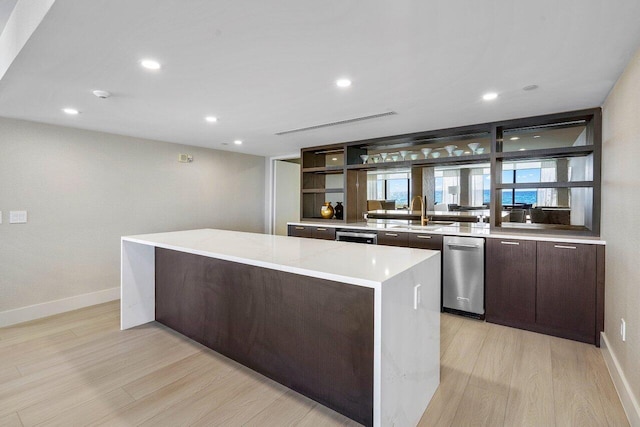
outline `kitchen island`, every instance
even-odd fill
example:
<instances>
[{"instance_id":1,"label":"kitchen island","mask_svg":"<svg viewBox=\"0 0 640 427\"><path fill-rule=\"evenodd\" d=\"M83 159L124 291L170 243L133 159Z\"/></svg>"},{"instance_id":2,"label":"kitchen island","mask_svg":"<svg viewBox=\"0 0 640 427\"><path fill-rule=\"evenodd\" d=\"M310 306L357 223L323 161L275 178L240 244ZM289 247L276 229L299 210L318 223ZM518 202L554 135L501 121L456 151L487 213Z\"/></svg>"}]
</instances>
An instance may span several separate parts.
<instances>
[{"instance_id":1,"label":"kitchen island","mask_svg":"<svg viewBox=\"0 0 640 427\"><path fill-rule=\"evenodd\" d=\"M217 230L205 229L122 237L121 329L126 329L155 320L365 425L416 425L439 384L440 308L440 252Z\"/></svg>"}]
</instances>

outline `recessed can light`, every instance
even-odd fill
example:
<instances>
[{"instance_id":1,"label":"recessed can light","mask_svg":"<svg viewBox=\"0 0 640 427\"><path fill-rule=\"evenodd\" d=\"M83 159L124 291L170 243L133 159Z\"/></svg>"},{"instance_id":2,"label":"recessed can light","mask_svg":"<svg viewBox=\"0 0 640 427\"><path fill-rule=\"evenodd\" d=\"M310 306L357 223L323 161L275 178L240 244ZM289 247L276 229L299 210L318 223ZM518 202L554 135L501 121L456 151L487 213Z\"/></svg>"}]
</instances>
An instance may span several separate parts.
<instances>
[{"instance_id":1,"label":"recessed can light","mask_svg":"<svg viewBox=\"0 0 640 427\"><path fill-rule=\"evenodd\" d=\"M482 96L483 100L488 101L494 100L497 99L498 95L497 93L493 92L488 92L490 93L486 93Z\"/></svg>"},{"instance_id":2,"label":"recessed can light","mask_svg":"<svg viewBox=\"0 0 640 427\"><path fill-rule=\"evenodd\" d=\"M241 140L234 140L234 144L236 145L240 145L244 142Z\"/></svg>"},{"instance_id":3,"label":"recessed can light","mask_svg":"<svg viewBox=\"0 0 640 427\"><path fill-rule=\"evenodd\" d=\"M519 140L520 138L516 136L512 137L509 139L512 141Z\"/></svg>"},{"instance_id":4,"label":"recessed can light","mask_svg":"<svg viewBox=\"0 0 640 427\"><path fill-rule=\"evenodd\" d=\"M210 123L214 123L218 121L217 117L213 116L207 116L206 115L205 120Z\"/></svg>"},{"instance_id":5,"label":"recessed can light","mask_svg":"<svg viewBox=\"0 0 640 427\"><path fill-rule=\"evenodd\" d=\"M341 78L336 81L336 85L341 88L345 88L351 86L352 83L350 79L345 78Z\"/></svg>"},{"instance_id":6,"label":"recessed can light","mask_svg":"<svg viewBox=\"0 0 640 427\"><path fill-rule=\"evenodd\" d=\"M520 148L519 151L526 151L526 149L524 148Z\"/></svg>"},{"instance_id":7,"label":"recessed can light","mask_svg":"<svg viewBox=\"0 0 640 427\"><path fill-rule=\"evenodd\" d=\"M62 111L67 114L70 115L78 115L79 113L80 112L76 109L72 108L64 108Z\"/></svg>"},{"instance_id":8,"label":"recessed can light","mask_svg":"<svg viewBox=\"0 0 640 427\"><path fill-rule=\"evenodd\" d=\"M337 161L337 159L338 158L334 157L330 160L335 161Z\"/></svg>"},{"instance_id":9,"label":"recessed can light","mask_svg":"<svg viewBox=\"0 0 640 427\"><path fill-rule=\"evenodd\" d=\"M144 59L140 61L140 63L144 68L152 70L157 70L161 68L161 64L155 60L149 59Z\"/></svg>"},{"instance_id":10,"label":"recessed can light","mask_svg":"<svg viewBox=\"0 0 640 427\"><path fill-rule=\"evenodd\" d=\"M540 136L538 135L534 135L533 138L540 138Z\"/></svg>"}]
</instances>

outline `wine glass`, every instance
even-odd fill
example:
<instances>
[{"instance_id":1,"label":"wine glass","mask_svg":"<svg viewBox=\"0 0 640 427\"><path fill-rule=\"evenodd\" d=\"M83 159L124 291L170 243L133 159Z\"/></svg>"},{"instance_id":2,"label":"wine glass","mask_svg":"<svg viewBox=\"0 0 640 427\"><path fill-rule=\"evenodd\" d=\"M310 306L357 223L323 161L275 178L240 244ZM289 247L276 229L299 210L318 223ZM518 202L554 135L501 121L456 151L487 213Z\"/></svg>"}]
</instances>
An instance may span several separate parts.
<instances>
[{"instance_id":1,"label":"wine glass","mask_svg":"<svg viewBox=\"0 0 640 427\"><path fill-rule=\"evenodd\" d=\"M422 148L421 151L423 154L425 159L427 159L429 155L432 151L432 148Z\"/></svg>"},{"instance_id":2,"label":"wine glass","mask_svg":"<svg viewBox=\"0 0 640 427\"><path fill-rule=\"evenodd\" d=\"M397 154L393 154L392 156L391 154L391 160L394 162L398 161L399 157Z\"/></svg>"},{"instance_id":3,"label":"wine glass","mask_svg":"<svg viewBox=\"0 0 640 427\"><path fill-rule=\"evenodd\" d=\"M363 154L364 155L360 155L361 160L362 158L363 164L366 164L369 158L369 155Z\"/></svg>"},{"instance_id":4,"label":"wine glass","mask_svg":"<svg viewBox=\"0 0 640 427\"><path fill-rule=\"evenodd\" d=\"M409 155L411 160L417 160L419 155L416 153L410 153Z\"/></svg>"},{"instance_id":5,"label":"wine glass","mask_svg":"<svg viewBox=\"0 0 640 427\"><path fill-rule=\"evenodd\" d=\"M471 143L467 144L470 149L471 149L473 154L475 155L476 153L476 151L480 145L480 143L476 143Z\"/></svg>"},{"instance_id":6,"label":"wine glass","mask_svg":"<svg viewBox=\"0 0 640 427\"><path fill-rule=\"evenodd\" d=\"M381 153L379 154L382 161L383 162L385 162L388 156L388 153Z\"/></svg>"},{"instance_id":7,"label":"wine glass","mask_svg":"<svg viewBox=\"0 0 640 427\"><path fill-rule=\"evenodd\" d=\"M401 156L403 161L405 160L408 153L408 151L404 150L400 150L402 151L399 151L400 156Z\"/></svg>"},{"instance_id":8,"label":"wine glass","mask_svg":"<svg viewBox=\"0 0 640 427\"><path fill-rule=\"evenodd\" d=\"M435 151L437 152L434 152L431 154L433 158L439 158L441 154L442 153Z\"/></svg>"},{"instance_id":9,"label":"wine glass","mask_svg":"<svg viewBox=\"0 0 640 427\"><path fill-rule=\"evenodd\" d=\"M484 149L485 148L481 147L477 149L476 152L478 154L482 154L484 153Z\"/></svg>"},{"instance_id":10,"label":"wine glass","mask_svg":"<svg viewBox=\"0 0 640 427\"><path fill-rule=\"evenodd\" d=\"M454 152L453 152L455 156L461 156L463 154L464 150L458 149L459 150L454 150Z\"/></svg>"},{"instance_id":11,"label":"wine glass","mask_svg":"<svg viewBox=\"0 0 640 427\"><path fill-rule=\"evenodd\" d=\"M453 151L458 147L455 145L448 145L444 147L447 152L448 152L449 156L451 156L453 155Z\"/></svg>"}]
</instances>

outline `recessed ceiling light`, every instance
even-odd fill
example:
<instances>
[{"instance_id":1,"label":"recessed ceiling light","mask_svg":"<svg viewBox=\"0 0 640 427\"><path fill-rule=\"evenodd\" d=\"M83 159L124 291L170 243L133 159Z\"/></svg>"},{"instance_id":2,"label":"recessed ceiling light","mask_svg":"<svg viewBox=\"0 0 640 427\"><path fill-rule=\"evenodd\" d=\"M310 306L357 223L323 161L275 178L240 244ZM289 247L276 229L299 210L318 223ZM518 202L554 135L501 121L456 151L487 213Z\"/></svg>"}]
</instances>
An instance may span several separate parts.
<instances>
[{"instance_id":1,"label":"recessed ceiling light","mask_svg":"<svg viewBox=\"0 0 640 427\"><path fill-rule=\"evenodd\" d=\"M516 136L512 137L509 139L512 141L519 140L520 138Z\"/></svg>"},{"instance_id":2,"label":"recessed ceiling light","mask_svg":"<svg viewBox=\"0 0 640 427\"><path fill-rule=\"evenodd\" d=\"M150 59L145 59L140 61L141 65L145 68L152 70L157 70L161 68L161 64L158 62L154 60Z\"/></svg>"},{"instance_id":3,"label":"recessed ceiling light","mask_svg":"<svg viewBox=\"0 0 640 427\"><path fill-rule=\"evenodd\" d=\"M214 123L218 121L217 117L213 116L209 116L205 117L205 119L207 122Z\"/></svg>"},{"instance_id":4,"label":"recessed ceiling light","mask_svg":"<svg viewBox=\"0 0 640 427\"><path fill-rule=\"evenodd\" d=\"M338 158L334 157L330 160L335 161L337 161L337 159Z\"/></svg>"},{"instance_id":5,"label":"recessed ceiling light","mask_svg":"<svg viewBox=\"0 0 640 427\"><path fill-rule=\"evenodd\" d=\"M234 140L234 144L239 145L240 145L244 142L241 140Z\"/></svg>"},{"instance_id":6,"label":"recessed ceiling light","mask_svg":"<svg viewBox=\"0 0 640 427\"><path fill-rule=\"evenodd\" d=\"M494 100L497 99L498 95L497 93L493 92L488 92L490 93L486 93L482 96L483 100L488 101Z\"/></svg>"},{"instance_id":7,"label":"recessed ceiling light","mask_svg":"<svg viewBox=\"0 0 640 427\"><path fill-rule=\"evenodd\" d=\"M345 88L351 86L352 83L350 79L345 78L341 78L336 81L336 85L341 88Z\"/></svg>"},{"instance_id":8,"label":"recessed ceiling light","mask_svg":"<svg viewBox=\"0 0 640 427\"><path fill-rule=\"evenodd\" d=\"M469 151L465 151L464 154L471 154L471 152Z\"/></svg>"},{"instance_id":9,"label":"recessed ceiling light","mask_svg":"<svg viewBox=\"0 0 640 427\"><path fill-rule=\"evenodd\" d=\"M80 112L76 109L72 108L64 108L62 111L67 114L70 115L78 115L79 113Z\"/></svg>"},{"instance_id":10,"label":"recessed ceiling light","mask_svg":"<svg viewBox=\"0 0 640 427\"><path fill-rule=\"evenodd\" d=\"M540 86L533 84L523 87L524 92L525 91L529 91L537 89Z\"/></svg>"},{"instance_id":11,"label":"recessed ceiling light","mask_svg":"<svg viewBox=\"0 0 640 427\"><path fill-rule=\"evenodd\" d=\"M540 136L538 135L534 135L533 138L540 138Z\"/></svg>"},{"instance_id":12,"label":"recessed ceiling light","mask_svg":"<svg viewBox=\"0 0 640 427\"><path fill-rule=\"evenodd\" d=\"M523 148L520 148L519 151L524 151L527 149Z\"/></svg>"},{"instance_id":13,"label":"recessed ceiling light","mask_svg":"<svg viewBox=\"0 0 640 427\"><path fill-rule=\"evenodd\" d=\"M103 90L94 90L92 93L97 97L103 99L109 98L111 95L111 93L107 91Z\"/></svg>"}]
</instances>

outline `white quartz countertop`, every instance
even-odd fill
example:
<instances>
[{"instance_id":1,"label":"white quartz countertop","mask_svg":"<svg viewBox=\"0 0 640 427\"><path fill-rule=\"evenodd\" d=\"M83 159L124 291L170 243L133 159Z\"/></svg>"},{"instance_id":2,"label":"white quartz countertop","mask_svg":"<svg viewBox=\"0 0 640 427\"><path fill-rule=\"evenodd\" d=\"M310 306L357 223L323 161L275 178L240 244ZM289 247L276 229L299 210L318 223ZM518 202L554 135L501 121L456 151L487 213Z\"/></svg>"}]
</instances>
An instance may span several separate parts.
<instances>
[{"instance_id":1,"label":"white quartz countertop","mask_svg":"<svg viewBox=\"0 0 640 427\"><path fill-rule=\"evenodd\" d=\"M440 256L438 251L361 244L355 243L331 241L212 229L191 230L121 237L124 242L132 242L235 262L368 287L377 287L390 278L408 269L433 256Z\"/></svg>"},{"instance_id":2,"label":"white quartz countertop","mask_svg":"<svg viewBox=\"0 0 640 427\"><path fill-rule=\"evenodd\" d=\"M396 221L390 220L377 222L334 223L306 221L302 222L288 222L289 225L328 227L344 229L376 231L402 231L416 233L424 233L457 236L477 237L526 240L539 241L547 241L567 243L605 245L606 241L591 237L569 237L560 235L542 234L506 233L491 232L489 224L483 223L462 223L442 221L449 225L436 224L430 221L427 226L411 225L401 220Z\"/></svg>"}]
</instances>

